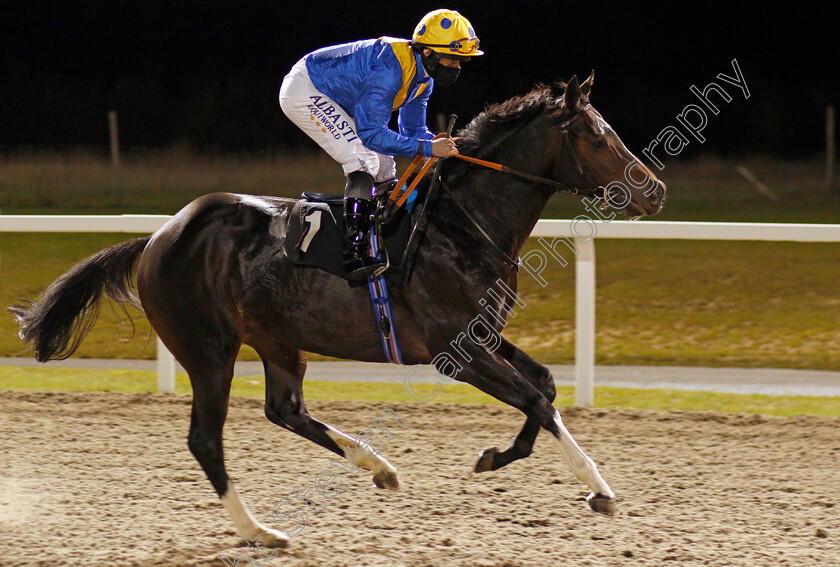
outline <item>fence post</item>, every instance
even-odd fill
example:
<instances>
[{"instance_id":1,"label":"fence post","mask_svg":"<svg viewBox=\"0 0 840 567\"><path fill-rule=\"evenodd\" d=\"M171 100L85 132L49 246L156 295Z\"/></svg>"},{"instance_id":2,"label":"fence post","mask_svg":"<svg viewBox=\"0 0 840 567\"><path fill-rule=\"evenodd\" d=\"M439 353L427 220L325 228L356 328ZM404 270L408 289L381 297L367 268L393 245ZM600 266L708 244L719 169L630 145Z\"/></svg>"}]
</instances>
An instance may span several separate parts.
<instances>
[{"instance_id":1,"label":"fence post","mask_svg":"<svg viewBox=\"0 0 840 567\"><path fill-rule=\"evenodd\" d=\"M829 191L833 191L835 186L834 181L835 149L835 110L833 105L828 105L826 112L826 181Z\"/></svg>"},{"instance_id":2,"label":"fence post","mask_svg":"<svg viewBox=\"0 0 840 567\"><path fill-rule=\"evenodd\" d=\"M168 350L159 337L156 338L157 351L158 393L175 393L175 360L173 355Z\"/></svg>"},{"instance_id":3,"label":"fence post","mask_svg":"<svg viewBox=\"0 0 840 567\"><path fill-rule=\"evenodd\" d=\"M119 148L118 126L117 121L117 115L116 111L109 111L108 114L109 132L111 161L114 166L118 166L120 161Z\"/></svg>"},{"instance_id":4,"label":"fence post","mask_svg":"<svg viewBox=\"0 0 840 567\"><path fill-rule=\"evenodd\" d=\"M575 238L575 244L579 250L576 256L576 319L575 352L576 406L581 407L588 407L594 405L595 321L595 250L594 239L585 241Z\"/></svg>"}]
</instances>

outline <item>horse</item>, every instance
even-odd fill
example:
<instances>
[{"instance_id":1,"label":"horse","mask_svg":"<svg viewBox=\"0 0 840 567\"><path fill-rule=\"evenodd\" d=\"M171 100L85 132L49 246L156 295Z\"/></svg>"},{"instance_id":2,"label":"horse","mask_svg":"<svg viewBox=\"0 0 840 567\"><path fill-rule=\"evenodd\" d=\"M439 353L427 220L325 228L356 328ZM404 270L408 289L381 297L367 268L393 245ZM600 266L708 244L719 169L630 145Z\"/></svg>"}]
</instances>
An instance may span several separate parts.
<instances>
[{"instance_id":1,"label":"horse","mask_svg":"<svg viewBox=\"0 0 840 567\"><path fill-rule=\"evenodd\" d=\"M368 362L386 362L366 289L320 270L293 265L282 250L295 199L218 193L203 196L188 204L153 235L114 245L76 264L32 302L23 302L8 308L17 317L21 339L33 345L39 362L70 357L93 324L103 294L122 304L138 303L163 342L189 374L193 394L188 445L231 517L240 537L278 547L287 546L290 535L259 522L249 511L226 472L222 441L235 360L242 344L253 346L263 362L265 374L265 415L268 420L370 470L377 488L399 489L397 469L377 451L308 413L302 391L307 352ZM518 281L516 259L551 195L564 189L624 211L632 218L659 212L667 187L636 159L589 101L595 71L581 84L575 75L569 82L535 86L531 92L488 107L456 135L460 153L485 158L556 182L548 183L503 174L450 158L443 161L439 176L442 190L427 225L424 244L417 250L410 280L391 290L394 320L398 326L404 364L428 365L456 339L459 352L469 358L454 377L525 413L524 425L508 449L488 448L480 453L475 472L493 471L530 454L540 428L550 432L577 478L592 490L587 499L592 510L609 515L616 514L615 495L589 456L575 442L554 406L555 388L551 372L500 334L513 302L509 294L496 303L492 325L501 342L491 348L479 341L460 340L485 292L499 280L515 293ZM625 184L626 172L635 166L647 174L647 185ZM621 204L610 188L625 187ZM464 222L464 209L472 210L473 222ZM432 182L428 174L420 185L426 191Z\"/></svg>"}]
</instances>

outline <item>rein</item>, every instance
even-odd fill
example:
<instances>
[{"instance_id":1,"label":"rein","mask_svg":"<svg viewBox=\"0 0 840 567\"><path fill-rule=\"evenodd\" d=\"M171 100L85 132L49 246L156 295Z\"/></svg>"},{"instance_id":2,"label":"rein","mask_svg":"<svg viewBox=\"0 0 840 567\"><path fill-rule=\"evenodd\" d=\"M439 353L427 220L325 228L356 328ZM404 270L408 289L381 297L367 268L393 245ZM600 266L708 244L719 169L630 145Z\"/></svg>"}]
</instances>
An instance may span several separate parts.
<instances>
[{"instance_id":1,"label":"rein","mask_svg":"<svg viewBox=\"0 0 840 567\"><path fill-rule=\"evenodd\" d=\"M394 191L388 196L389 215L393 215L407 200L427 172L438 159L437 157L431 157L416 175L412 183L406 187L407 180L422 161L423 155L418 155L412 161L403 174L398 180ZM576 195L581 192L575 187L564 184L558 181L520 171L501 164L465 155L455 154L453 157L518 177L566 190ZM578 172L583 176L583 169L574 147L569 138L568 129L579 117L582 111L587 110L591 105L587 104L573 116L558 125L561 130L561 158L564 144L568 144ZM488 147L482 149L480 153L487 154L508 138L524 129L532 123L533 119L522 124L495 141ZM433 139L442 138L444 133L436 135ZM400 194L401 187L407 188Z\"/></svg>"},{"instance_id":2,"label":"rein","mask_svg":"<svg viewBox=\"0 0 840 567\"><path fill-rule=\"evenodd\" d=\"M386 216L391 216L402 206L431 166L438 158L430 157L411 183L399 196L399 188L403 187L408 178L421 161L422 157L417 155L398 181L394 189L387 200L388 212ZM497 163L474 157L456 154L452 157L530 181L544 184L568 191L575 195L580 193L579 189L556 180L550 179L532 174ZM501 249L483 228L475 217L455 196L441 177L437 177L440 183L440 187L446 191L461 213L478 232L487 243L518 271L519 267L519 262L511 258L505 251ZM582 112L591 107L588 103L572 116L558 125L562 135L559 160L562 156L564 145L568 144L574 162L579 173L583 176L584 174L581 162L569 137L568 129L580 116ZM522 124L494 142L490 147L483 149L481 153L488 153L502 142L531 124L533 119ZM435 139L444 136L440 133Z\"/></svg>"},{"instance_id":3,"label":"rein","mask_svg":"<svg viewBox=\"0 0 840 567\"><path fill-rule=\"evenodd\" d=\"M504 165L489 161L460 154L456 154L452 157L517 177L567 190L576 195L580 192L576 187L572 187L558 181L546 178L508 167ZM475 217L455 196L448 188L446 183L441 179L441 187L444 188L461 213L488 243L510 264L519 270L519 262L513 259L504 251L500 248L481 226ZM568 144L576 166L580 174L583 175L582 166L572 143L568 135L568 127L576 121L580 115L580 111L559 125L562 130L563 141ZM563 142L561 142L561 157L562 155ZM590 106L588 105L581 110L585 110ZM514 131L519 131L524 126Z\"/></svg>"},{"instance_id":4,"label":"rein","mask_svg":"<svg viewBox=\"0 0 840 567\"><path fill-rule=\"evenodd\" d=\"M453 157L491 169L495 170L525 179L558 187L562 189L566 189L574 194L578 194L578 189L574 187L569 186L557 181L535 175L508 167L504 165L464 155L456 154ZM576 162L580 170L579 160L575 159Z\"/></svg>"},{"instance_id":5,"label":"rein","mask_svg":"<svg viewBox=\"0 0 840 567\"><path fill-rule=\"evenodd\" d=\"M573 195L581 193L576 187L570 186L558 181L535 175L500 164L493 162L465 155L457 154L452 157L528 180L538 182L570 191ZM569 138L568 129L580 116L581 112L587 110L591 105L587 104L574 115L557 126L561 129L562 138L561 145L561 156L562 158L563 145L568 144L574 161L579 173L583 176L583 169L581 163L572 143ZM493 147L497 146L500 142L529 125L529 121L494 143Z\"/></svg>"}]
</instances>

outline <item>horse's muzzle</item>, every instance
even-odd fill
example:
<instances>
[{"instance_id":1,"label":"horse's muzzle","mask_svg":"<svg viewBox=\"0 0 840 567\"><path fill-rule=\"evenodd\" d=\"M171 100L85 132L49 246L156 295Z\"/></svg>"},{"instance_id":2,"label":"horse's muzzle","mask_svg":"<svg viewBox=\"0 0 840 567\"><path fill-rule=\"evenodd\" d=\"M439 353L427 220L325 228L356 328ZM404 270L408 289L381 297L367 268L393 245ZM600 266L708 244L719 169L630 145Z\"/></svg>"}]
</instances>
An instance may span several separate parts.
<instances>
[{"instance_id":1,"label":"horse's muzzle","mask_svg":"<svg viewBox=\"0 0 840 567\"><path fill-rule=\"evenodd\" d=\"M667 189L666 185L657 179L655 185L644 193L646 198L646 202L639 203L634 201L644 212L647 215L655 215L660 211L664 202Z\"/></svg>"}]
</instances>

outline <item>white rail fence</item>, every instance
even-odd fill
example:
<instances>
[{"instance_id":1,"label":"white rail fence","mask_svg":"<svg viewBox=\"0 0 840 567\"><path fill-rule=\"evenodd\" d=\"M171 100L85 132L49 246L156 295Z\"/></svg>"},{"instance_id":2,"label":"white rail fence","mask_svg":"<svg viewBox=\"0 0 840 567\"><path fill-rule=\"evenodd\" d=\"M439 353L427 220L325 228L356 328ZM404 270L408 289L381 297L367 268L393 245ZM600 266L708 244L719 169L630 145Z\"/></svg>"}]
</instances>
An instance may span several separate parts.
<instances>
[{"instance_id":1,"label":"white rail fence","mask_svg":"<svg viewBox=\"0 0 840 567\"><path fill-rule=\"evenodd\" d=\"M587 219L577 222L566 220L540 220L532 233L532 237L554 238L561 237L572 239L577 249L575 254L576 272L576 335L575 356L576 402L577 406L591 406L594 402L595 365L595 240L599 238L620 239L666 239L811 242L840 242L840 224L743 223L677 222L647 221L638 222L618 221L594 221ZM172 217L162 215L81 215L71 216L49 215L0 215L0 232L103 232L152 233ZM157 338L158 388L160 392L175 392L175 359ZM551 259L552 253L548 250L553 242L544 241L544 259ZM534 273L541 267L531 264L530 270ZM529 269L523 269L520 277L525 277Z\"/></svg>"}]
</instances>

